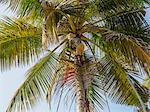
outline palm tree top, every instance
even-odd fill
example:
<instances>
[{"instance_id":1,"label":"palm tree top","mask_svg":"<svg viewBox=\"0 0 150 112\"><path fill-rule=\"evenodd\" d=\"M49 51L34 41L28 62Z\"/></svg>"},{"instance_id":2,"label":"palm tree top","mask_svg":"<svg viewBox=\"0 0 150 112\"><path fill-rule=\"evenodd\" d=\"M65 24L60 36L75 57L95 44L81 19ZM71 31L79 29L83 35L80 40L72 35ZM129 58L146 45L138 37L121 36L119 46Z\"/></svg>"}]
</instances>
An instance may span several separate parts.
<instances>
[{"instance_id":1,"label":"palm tree top","mask_svg":"<svg viewBox=\"0 0 150 112\"><path fill-rule=\"evenodd\" d=\"M68 111L71 109L73 104L77 104L77 112L97 112L104 108L104 104L107 104L107 96L116 103L134 106L141 108L146 112L145 105L148 101L149 95L148 90L139 80L144 80L144 77L150 77L149 73L150 67L150 53L149 48L150 38L149 24L145 19L145 9L149 8L150 0L80 0L0 0L1 3L8 4L8 8L16 12L16 18L5 17L0 23L0 68L2 71L11 69L14 66L18 67L26 65L32 62L37 62L34 66L30 68L26 74L27 76L25 81L15 93L8 107L7 112L12 112L13 110L22 111L34 106L38 100L40 98L44 96L50 104L53 100L57 99L58 103L56 111L60 111L59 107L64 104L64 101L68 102L69 106Z\"/></svg>"}]
</instances>

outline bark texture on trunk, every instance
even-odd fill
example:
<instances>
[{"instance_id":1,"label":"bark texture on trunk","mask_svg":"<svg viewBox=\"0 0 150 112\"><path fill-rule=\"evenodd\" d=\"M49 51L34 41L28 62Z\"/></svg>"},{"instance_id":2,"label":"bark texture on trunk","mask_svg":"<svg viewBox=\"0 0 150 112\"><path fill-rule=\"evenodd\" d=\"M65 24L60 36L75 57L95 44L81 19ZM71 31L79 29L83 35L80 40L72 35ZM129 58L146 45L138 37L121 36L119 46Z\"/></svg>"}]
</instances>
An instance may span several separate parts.
<instances>
[{"instance_id":1,"label":"bark texture on trunk","mask_svg":"<svg viewBox=\"0 0 150 112\"><path fill-rule=\"evenodd\" d=\"M83 66L84 66L81 58L79 62L79 59L77 59L75 63L75 67L76 75L75 79L76 83L77 99L76 98L77 108L77 112L91 112L90 109L90 103L87 97L87 90L90 80L89 82L90 78L89 77L88 78L89 74L86 74L85 70Z\"/></svg>"}]
</instances>

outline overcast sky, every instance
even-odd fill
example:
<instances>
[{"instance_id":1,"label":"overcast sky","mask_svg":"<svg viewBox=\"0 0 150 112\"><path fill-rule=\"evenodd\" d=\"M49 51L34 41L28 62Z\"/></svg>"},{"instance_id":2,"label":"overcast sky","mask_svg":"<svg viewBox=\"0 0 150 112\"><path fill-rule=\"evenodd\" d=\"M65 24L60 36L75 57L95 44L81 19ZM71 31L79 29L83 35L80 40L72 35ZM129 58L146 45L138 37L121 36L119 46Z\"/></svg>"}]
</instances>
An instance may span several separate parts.
<instances>
[{"instance_id":1,"label":"overcast sky","mask_svg":"<svg viewBox=\"0 0 150 112\"><path fill-rule=\"evenodd\" d=\"M24 68L14 68L10 71L2 73L0 71L0 112L5 112L7 106L11 98L16 90L21 84L24 80L24 75L27 70L31 67L31 66L31 65ZM109 102L110 106L111 112L134 112L132 111L135 109L131 108L124 106L113 104ZM33 109L33 112L49 112L48 109L47 104L44 102L42 102ZM7 9L3 6L0 6L0 16L1 18L3 14L4 15L12 16L12 13L9 12L4 9ZM150 9L146 15L147 15L147 20L150 21Z\"/></svg>"}]
</instances>

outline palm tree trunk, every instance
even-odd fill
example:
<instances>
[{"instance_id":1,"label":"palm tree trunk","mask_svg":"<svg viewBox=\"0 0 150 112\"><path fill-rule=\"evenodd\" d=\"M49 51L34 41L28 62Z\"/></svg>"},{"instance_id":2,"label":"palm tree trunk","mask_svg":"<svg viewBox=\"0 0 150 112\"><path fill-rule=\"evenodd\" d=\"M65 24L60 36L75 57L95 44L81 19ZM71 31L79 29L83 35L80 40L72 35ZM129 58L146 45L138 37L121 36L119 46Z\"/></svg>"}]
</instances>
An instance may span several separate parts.
<instances>
[{"instance_id":1,"label":"palm tree trunk","mask_svg":"<svg viewBox=\"0 0 150 112\"><path fill-rule=\"evenodd\" d=\"M84 86L85 84L84 83L83 76L81 68L82 67L78 65L78 62L74 62L76 63L76 76L75 81L76 79L76 85L77 97L76 101L77 105L77 112L90 112L90 107L89 102L86 95L86 88ZM81 63L80 64L81 66Z\"/></svg>"},{"instance_id":2,"label":"palm tree trunk","mask_svg":"<svg viewBox=\"0 0 150 112\"><path fill-rule=\"evenodd\" d=\"M76 72L77 70L76 75L76 85L77 97L76 101L77 105L77 112L85 112L84 109L84 104L85 100L84 102L85 96L85 94L83 85L82 76L80 74L78 68L79 70L78 66L77 68Z\"/></svg>"}]
</instances>

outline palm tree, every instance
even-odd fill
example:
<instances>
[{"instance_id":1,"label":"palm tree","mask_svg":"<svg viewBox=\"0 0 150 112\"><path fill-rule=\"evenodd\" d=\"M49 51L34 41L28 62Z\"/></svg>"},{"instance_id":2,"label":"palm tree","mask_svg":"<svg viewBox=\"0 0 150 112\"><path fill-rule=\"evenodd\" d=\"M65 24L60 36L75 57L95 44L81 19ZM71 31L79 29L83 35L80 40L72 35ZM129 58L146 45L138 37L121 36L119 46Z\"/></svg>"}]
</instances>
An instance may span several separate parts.
<instances>
[{"instance_id":1,"label":"palm tree","mask_svg":"<svg viewBox=\"0 0 150 112\"><path fill-rule=\"evenodd\" d=\"M66 106L66 111L72 112L75 107L77 112L98 112L104 108L107 103L107 96L115 103L138 107L142 107L142 111L146 112L145 103L148 102L149 95L147 92L147 88L141 84L140 79L146 76L149 77L150 59L149 53L150 31L149 25L144 18L145 14L144 9L149 8L149 0L100 0L33 0L0 0L0 2L8 4L9 8L15 12L16 12L17 17L15 18L6 17L0 21L0 66L1 71L8 70L14 66L18 67L27 65L32 62L37 62L34 66L30 68L26 74L27 76L25 81L18 89L14 95L7 109L7 112L12 112L14 111L21 112L31 108L39 101L39 98L46 98L52 110L61 111L61 106ZM53 102L57 104L56 106L52 106Z\"/></svg>"}]
</instances>

